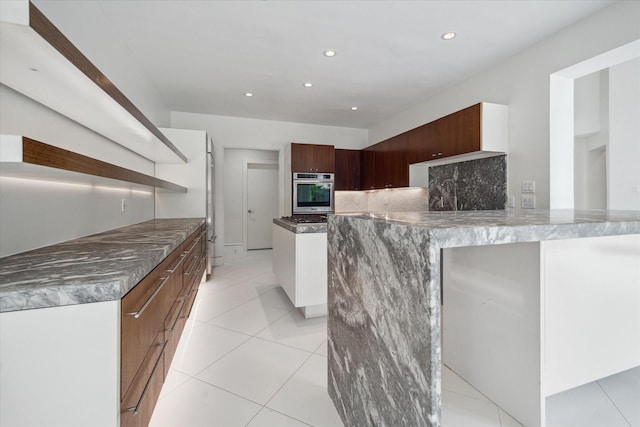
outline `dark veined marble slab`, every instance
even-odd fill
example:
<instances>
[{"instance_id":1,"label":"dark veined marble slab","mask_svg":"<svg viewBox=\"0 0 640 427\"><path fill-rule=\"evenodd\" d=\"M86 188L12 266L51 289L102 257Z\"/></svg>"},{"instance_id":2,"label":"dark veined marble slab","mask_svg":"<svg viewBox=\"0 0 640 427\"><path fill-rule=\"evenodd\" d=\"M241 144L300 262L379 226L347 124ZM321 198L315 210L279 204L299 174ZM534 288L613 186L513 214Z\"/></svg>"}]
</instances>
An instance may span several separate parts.
<instances>
[{"instance_id":1,"label":"dark veined marble slab","mask_svg":"<svg viewBox=\"0 0 640 427\"><path fill-rule=\"evenodd\" d=\"M500 210L505 209L507 198L507 165L506 154L496 156L437 166L431 166L428 171L429 201L429 211L486 210Z\"/></svg>"},{"instance_id":2,"label":"dark veined marble slab","mask_svg":"<svg viewBox=\"0 0 640 427\"><path fill-rule=\"evenodd\" d=\"M297 234L320 233L327 233L327 223L297 223L281 219L282 218L274 218L273 223L282 227L292 232Z\"/></svg>"},{"instance_id":3,"label":"dark veined marble slab","mask_svg":"<svg viewBox=\"0 0 640 427\"><path fill-rule=\"evenodd\" d=\"M114 300L120 299L150 272L191 234L204 223L204 219L190 218L186 219L157 219L5 257L0 259L0 312L60 306Z\"/></svg>"},{"instance_id":4,"label":"dark veined marble slab","mask_svg":"<svg viewBox=\"0 0 640 427\"><path fill-rule=\"evenodd\" d=\"M492 211L338 214L329 217L328 228L328 383L329 393L345 425L362 427L367 426L441 426L440 266L441 248L632 234L640 234L640 211L570 211L528 210L524 211Z\"/></svg>"}]
</instances>

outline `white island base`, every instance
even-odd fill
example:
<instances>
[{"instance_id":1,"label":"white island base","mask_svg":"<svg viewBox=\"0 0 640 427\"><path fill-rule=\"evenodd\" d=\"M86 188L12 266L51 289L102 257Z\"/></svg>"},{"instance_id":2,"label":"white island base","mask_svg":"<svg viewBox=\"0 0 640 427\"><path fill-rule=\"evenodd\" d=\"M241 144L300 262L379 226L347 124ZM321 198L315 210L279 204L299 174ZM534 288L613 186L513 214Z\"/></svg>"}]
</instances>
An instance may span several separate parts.
<instances>
[{"instance_id":1,"label":"white island base","mask_svg":"<svg viewBox=\"0 0 640 427\"><path fill-rule=\"evenodd\" d=\"M545 400L552 395L640 365L640 234L603 237L443 249L443 346L442 362L525 426L545 426Z\"/></svg>"},{"instance_id":2,"label":"white island base","mask_svg":"<svg viewBox=\"0 0 640 427\"><path fill-rule=\"evenodd\" d=\"M308 232L300 233L292 231L274 223L273 228L273 271L280 284L294 306L298 308L305 318L327 316L327 240L326 225L323 232Z\"/></svg>"}]
</instances>

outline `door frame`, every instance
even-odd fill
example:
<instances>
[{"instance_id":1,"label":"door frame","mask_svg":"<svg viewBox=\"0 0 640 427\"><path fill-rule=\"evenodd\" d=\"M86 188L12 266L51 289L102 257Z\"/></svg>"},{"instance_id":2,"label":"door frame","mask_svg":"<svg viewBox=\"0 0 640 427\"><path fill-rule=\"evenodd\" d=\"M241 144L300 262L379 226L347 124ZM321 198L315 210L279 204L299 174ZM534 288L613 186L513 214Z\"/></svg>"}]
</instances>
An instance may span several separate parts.
<instances>
[{"instance_id":1,"label":"door frame","mask_svg":"<svg viewBox=\"0 0 640 427\"><path fill-rule=\"evenodd\" d=\"M248 173L249 165L263 165L274 166L279 176L279 162L275 161L250 161L245 159L243 163L243 178L242 176L243 183L242 185L243 193L243 247L245 252L249 251L248 250L248 184ZM279 195L279 189L276 189L276 194Z\"/></svg>"}]
</instances>

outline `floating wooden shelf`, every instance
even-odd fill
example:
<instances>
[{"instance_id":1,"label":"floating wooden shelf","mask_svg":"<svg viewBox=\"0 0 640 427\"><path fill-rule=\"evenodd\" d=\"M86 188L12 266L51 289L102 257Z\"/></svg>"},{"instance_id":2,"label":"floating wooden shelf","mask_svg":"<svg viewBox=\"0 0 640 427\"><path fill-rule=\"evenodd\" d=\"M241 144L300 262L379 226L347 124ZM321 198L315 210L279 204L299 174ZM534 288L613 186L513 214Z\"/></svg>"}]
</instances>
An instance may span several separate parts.
<instances>
[{"instance_id":1,"label":"floating wooden shelf","mask_svg":"<svg viewBox=\"0 0 640 427\"><path fill-rule=\"evenodd\" d=\"M22 136L0 135L0 174L6 176L33 177L50 179L71 178L75 181L96 183L85 176L99 177L98 183L102 183L102 179L114 180L169 190L176 192L187 193L187 188L176 184L102 161Z\"/></svg>"},{"instance_id":2,"label":"floating wooden shelf","mask_svg":"<svg viewBox=\"0 0 640 427\"><path fill-rule=\"evenodd\" d=\"M186 163L187 159L155 125L86 57L30 2L1 2L0 41L0 81L4 84L154 162L169 163Z\"/></svg>"}]
</instances>

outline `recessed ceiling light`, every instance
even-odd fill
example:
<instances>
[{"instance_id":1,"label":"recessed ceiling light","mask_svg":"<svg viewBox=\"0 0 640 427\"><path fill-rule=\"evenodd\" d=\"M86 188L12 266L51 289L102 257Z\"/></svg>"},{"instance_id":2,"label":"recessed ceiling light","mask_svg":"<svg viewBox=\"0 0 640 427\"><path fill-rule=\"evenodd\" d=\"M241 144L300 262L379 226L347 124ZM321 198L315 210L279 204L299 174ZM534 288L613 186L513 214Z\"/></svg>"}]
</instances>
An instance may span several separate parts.
<instances>
[{"instance_id":1,"label":"recessed ceiling light","mask_svg":"<svg viewBox=\"0 0 640 427\"><path fill-rule=\"evenodd\" d=\"M353 106L352 108L351 106L351 110L355 111L359 109L358 108L357 106Z\"/></svg>"},{"instance_id":2,"label":"recessed ceiling light","mask_svg":"<svg viewBox=\"0 0 640 427\"><path fill-rule=\"evenodd\" d=\"M441 38L444 40L450 40L456 37L456 33L454 32L447 32L443 34L442 34Z\"/></svg>"},{"instance_id":3,"label":"recessed ceiling light","mask_svg":"<svg viewBox=\"0 0 640 427\"><path fill-rule=\"evenodd\" d=\"M309 88L313 86L313 84L309 82L307 82L303 84L304 87Z\"/></svg>"},{"instance_id":4,"label":"recessed ceiling light","mask_svg":"<svg viewBox=\"0 0 640 427\"><path fill-rule=\"evenodd\" d=\"M246 97L252 97L253 95L253 93L249 92L248 92L244 94Z\"/></svg>"},{"instance_id":5,"label":"recessed ceiling light","mask_svg":"<svg viewBox=\"0 0 640 427\"><path fill-rule=\"evenodd\" d=\"M323 52L326 57L332 57L336 55L336 52L333 50L327 50Z\"/></svg>"}]
</instances>

